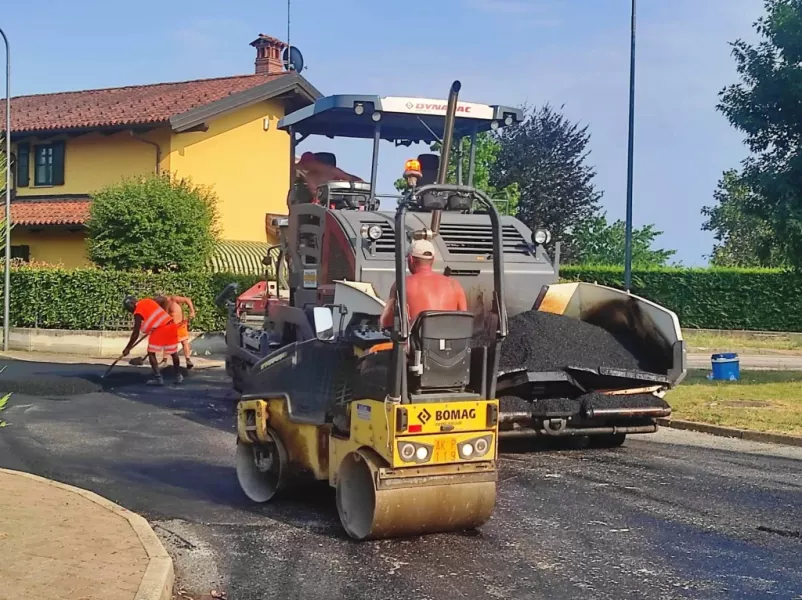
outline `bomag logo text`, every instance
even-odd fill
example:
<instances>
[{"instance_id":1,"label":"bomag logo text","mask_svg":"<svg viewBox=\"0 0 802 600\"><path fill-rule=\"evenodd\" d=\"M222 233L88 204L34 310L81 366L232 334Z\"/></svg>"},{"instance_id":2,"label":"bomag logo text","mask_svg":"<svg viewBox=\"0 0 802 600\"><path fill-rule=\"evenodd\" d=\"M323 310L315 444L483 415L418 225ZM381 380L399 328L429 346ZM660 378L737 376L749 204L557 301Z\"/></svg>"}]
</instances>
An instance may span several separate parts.
<instances>
[{"instance_id":1,"label":"bomag logo text","mask_svg":"<svg viewBox=\"0 0 802 600\"><path fill-rule=\"evenodd\" d=\"M439 422L444 421L455 420L472 419L476 417L476 409L465 409L437 410L435 414L435 420Z\"/></svg>"}]
</instances>

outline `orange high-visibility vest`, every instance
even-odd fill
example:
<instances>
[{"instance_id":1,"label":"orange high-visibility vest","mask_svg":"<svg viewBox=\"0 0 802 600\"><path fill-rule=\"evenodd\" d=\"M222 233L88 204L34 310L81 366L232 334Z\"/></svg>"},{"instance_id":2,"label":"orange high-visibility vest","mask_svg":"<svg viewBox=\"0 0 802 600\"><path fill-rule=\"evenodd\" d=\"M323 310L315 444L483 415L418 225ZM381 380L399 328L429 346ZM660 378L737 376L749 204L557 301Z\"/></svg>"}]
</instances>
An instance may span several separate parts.
<instances>
[{"instance_id":1,"label":"orange high-visibility vest","mask_svg":"<svg viewBox=\"0 0 802 600\"><path fill-rule=\"evenodd\" d=\"M141 332L147 334L159 327L168 323L172 322L172 318L156 301L150 298L146 298L137 302L134 314L142 317L143 323L141 327Z\"/></svg>"}]
</instances>

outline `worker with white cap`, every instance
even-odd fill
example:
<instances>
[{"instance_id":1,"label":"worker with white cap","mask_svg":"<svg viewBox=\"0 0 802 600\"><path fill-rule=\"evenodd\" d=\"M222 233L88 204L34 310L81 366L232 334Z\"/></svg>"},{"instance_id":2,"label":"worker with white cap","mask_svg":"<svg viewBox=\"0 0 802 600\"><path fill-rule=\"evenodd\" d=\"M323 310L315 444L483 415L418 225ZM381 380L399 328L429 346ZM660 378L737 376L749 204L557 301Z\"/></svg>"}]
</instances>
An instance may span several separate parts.
<instances>
[{"instance_id":1,"label":"worker with white cap","mask_svg":"<svg viewBox=\"0 0 802 600\"><path fill-rule=\"evenodd\" d=\"M437 310L447 311L452 310L467 311L466 295L461 285L455 279L433 271L435 248L432 242L426 239L416 239L411 244L407 259L410 274L406 279L407 308L409 322L411 325L422 311ZM380 320L382 328L392 327L396 300L396 287L394 283Z\"/></svg>"}]
</instances>

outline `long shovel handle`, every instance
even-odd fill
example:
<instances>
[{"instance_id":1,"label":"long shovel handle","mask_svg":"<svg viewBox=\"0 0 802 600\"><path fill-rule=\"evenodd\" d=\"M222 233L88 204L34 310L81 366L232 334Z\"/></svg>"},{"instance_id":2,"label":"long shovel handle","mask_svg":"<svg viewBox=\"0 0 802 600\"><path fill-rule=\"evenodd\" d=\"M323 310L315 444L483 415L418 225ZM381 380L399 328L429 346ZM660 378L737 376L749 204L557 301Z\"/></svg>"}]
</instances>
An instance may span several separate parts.
<instances>
[{"instance_id":1,"label":"long shovel handle","mask_svg":"<svg viewBox=\"0 0 802 600\"><path fill-rule=\"evenodd\" d=\"M113 368L124 356L121 354L109 367L102 377L101 379L103 379L110 373ZM132 349L135 347L149 335L145 334L136 341L131 348Z\"/></svg>"}]
</instances>

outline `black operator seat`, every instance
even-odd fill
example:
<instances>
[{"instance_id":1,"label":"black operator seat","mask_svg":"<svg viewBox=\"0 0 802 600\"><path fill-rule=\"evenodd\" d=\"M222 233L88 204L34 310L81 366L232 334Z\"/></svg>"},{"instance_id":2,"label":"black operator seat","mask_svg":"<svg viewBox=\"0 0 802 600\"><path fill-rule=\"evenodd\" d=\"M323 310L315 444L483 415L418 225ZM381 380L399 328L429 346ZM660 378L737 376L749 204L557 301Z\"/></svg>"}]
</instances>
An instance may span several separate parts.
<instances>
[{"instance_id":1,"label":"black operator seat","mask_svg":"<svg viewBox=\"0 0 802 600\"><path fill-rule=\"evenodd\" d=\"M440 163L440 157L436 154L422 154L417 157L421 167L422 175L418 183L419 186L432 184L436 182Z\"/></svg>"},{"instance_id":2,"label":"black operator seat","mask_svg":"<svg viewBox=\"0 0 802 600\"><path fill-rule=\"evenodd\" d=\"M471 342L474 331L474 313L466 311L423 311L417 316L410 333L410 348L413 353L411 362L415 371L415 353L420 350L420 363L413 387L419 390L446 390L463 391L470 381L471 351Z\"/></svg>"},{"instance_id":3,"label":"black operator seat","mask_svg":"<svg viewBox=\"0 0 802 600\"><path fill-rule=\"evenodd\" d=\"M321 181L316 189L321 204L340 210L359 210L367 204L369 196L370 186L369 182L334 179L330 181ZM330 167L337 168L337 159L335 154L330 152L318 152L313 154L316 160Z\"/></svg>"}]
</instances>

